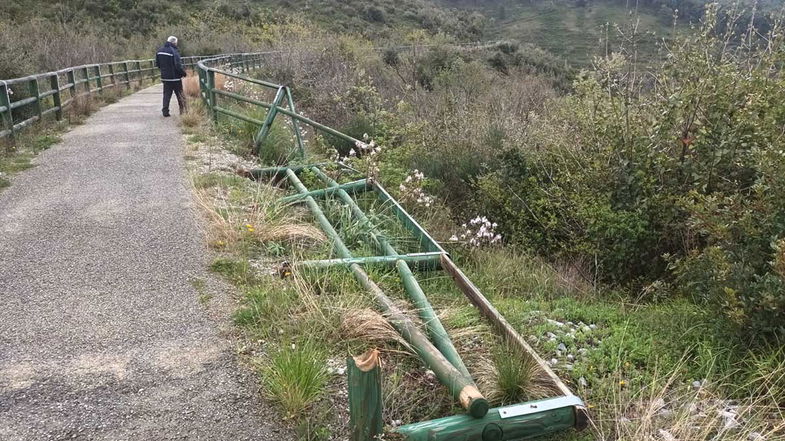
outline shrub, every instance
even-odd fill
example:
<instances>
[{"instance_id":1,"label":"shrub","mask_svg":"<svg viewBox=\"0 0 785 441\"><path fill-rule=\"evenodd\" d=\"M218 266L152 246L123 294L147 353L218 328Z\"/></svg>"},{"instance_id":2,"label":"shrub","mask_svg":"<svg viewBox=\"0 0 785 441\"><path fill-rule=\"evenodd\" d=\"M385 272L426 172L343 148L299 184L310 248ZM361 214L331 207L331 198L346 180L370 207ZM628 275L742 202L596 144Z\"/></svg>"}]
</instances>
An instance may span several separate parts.
<instances>
[{"instance_id":1,"label":"shrub","mask_svg":"<svg viewBox=\"0 0 785 441\"><path fill-rule=\"evenodd\" d=\"M594 271L603 281L632 288L645 295L657 291L648 287L672 287L671 292L716 308L745 329L755 332L782 333L785 313L785 279L782 254L785 225L785 150L780 133L785 117L781 104L785 98L785 78L779 62L785 53L780 34L739 36L719 24L715 9L709 8L706 20L697 34L679 39L651 83L635 76L635 67L621 52L601 61L596 72L583 74L574 84L575 94L555 100L549 110L533 120L528 133L516 146L508 146L498 169L478 177L478 210L499 221L505 237L553 258L594 262Z\"/></svg>"}]
</instances>

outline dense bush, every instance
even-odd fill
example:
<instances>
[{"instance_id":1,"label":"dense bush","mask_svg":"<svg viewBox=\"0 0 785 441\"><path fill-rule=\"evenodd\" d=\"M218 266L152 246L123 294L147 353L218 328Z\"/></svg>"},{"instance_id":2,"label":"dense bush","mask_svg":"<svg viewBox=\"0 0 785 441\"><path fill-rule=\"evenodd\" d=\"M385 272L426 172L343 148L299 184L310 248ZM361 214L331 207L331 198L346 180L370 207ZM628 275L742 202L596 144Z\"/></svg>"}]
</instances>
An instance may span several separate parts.
<instances>
[{"instance_id":1,"label":"dense bush","mask_svg":"<svg viewBox=\"0 0 785 441\"><path fill-rule=\"evenodd\" d=\"M480 177L478 205L507 229L506 236L552 257L572 259L591 265L591 271L607 282L634 287L651 296L676 293L719 308L738 324L755 331L783 333L785 320L785 274L783 270L783 239L785 235L785 149L781 134L785 119L785 76L780 67L785 55L782 37L775 30L765 38L717 31L717 14L712 8L700 30L673 46L663 67L650 78L642 77L622 53L603 61L596 72L586 73L575 84L575 94L555 101L552 108L533 123L525 142L507 147L502 168Z\"/></svg>"}]
</instances>

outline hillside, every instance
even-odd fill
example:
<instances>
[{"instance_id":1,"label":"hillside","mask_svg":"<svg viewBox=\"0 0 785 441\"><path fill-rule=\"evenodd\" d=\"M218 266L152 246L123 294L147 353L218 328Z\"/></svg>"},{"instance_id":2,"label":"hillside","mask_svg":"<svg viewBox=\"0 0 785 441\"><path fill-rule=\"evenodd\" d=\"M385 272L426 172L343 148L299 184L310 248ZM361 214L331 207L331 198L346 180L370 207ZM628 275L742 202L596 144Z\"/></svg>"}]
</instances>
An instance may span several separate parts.
<instances>
[{"instance_id":1,"label":"hillside","mask_svg":"<svg viewBox=\"0 0 785 441\"><path fill-rule=\"evenodd\" d=\"M631 26L637 23L637 50L642 61L656 57L657 42L670 37L673 31L673 12L669 7L657 8L653 5L636 8L625 3L612 0L592 1L544 1L524 2L503 0L486 2L444 1L444 5L459 6L480 12L491 20L485 35L492 39L510 39L532 44L564 59L574 66L587 66L594 57L616 49L631 35ZM681 20L679 28L685 23Z\"/></svg>"},{"instance_id":2,"label":"hillside","mask_svg":"<svg viewBox=\"0 0 785 441\"><path fill-rule=\"evenodd\" d=\"M182 52L187 55L258 49L277 37L270 35L270 27L284 23L297 22L321 28L336 34L354 34L381 44L405 42L414 30L460 42L496 40L509 40L543 49L574 66L586 66L594 56L604 53L606 40L611 41L611 49L618 46L619 38L614 24L625 26L632 22L628 5L613 0L589 2L555 1L520 2L507 0L474 1L462 0L375 0L371 1L355 0L266 0L172 1L163 3L146 0L68 0L56 3L40 0L10 0L0 5L0 77L11 77L63 66L126 57L144 57L167 35L176 34L182 37ZM671 32L670 8L651 5L639 9L639 51L643 59L652 57L656 51L655 41Z\"/></svg>"}]
</instances>

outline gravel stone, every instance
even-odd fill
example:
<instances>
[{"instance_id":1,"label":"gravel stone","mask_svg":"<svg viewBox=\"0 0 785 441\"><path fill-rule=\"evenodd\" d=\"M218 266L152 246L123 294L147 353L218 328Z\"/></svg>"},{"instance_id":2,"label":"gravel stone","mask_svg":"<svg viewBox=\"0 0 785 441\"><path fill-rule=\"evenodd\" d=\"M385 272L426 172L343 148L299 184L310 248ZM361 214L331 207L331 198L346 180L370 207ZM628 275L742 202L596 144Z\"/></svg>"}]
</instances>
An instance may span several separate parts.
<instances>
[{"instance_id":1,"label":"gravel stone","mask_svg":"<svg viewBox=\"0 0 785 441\"><path fill-rule=\"evenodd\" d=\"M276 414L261 400L254 376L238 364L229 331L228 316L232 302L226 286L212 278L205 268L210 259L184 171L181 137L176 117L163 119L160 113L161 85L156 85L105 107L63 137L63 141L36 158L37 167L16 175L12 186L0 193L0 418L0 440L88 439L92 440L147 439L273 440L290 439L287 430L274 424ZM193 280L208 280L209 289L219 286L209 307L201 306Z\"/></svg>"}]
</instances>

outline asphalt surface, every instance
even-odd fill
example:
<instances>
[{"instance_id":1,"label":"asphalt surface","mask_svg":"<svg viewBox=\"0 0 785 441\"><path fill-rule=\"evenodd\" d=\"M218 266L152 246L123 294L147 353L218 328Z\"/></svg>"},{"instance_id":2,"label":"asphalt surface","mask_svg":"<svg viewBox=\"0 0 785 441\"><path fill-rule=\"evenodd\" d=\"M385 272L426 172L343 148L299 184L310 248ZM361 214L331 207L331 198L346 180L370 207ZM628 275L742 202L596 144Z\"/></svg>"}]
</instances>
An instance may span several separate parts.
<instances>
[{"instance_id":1,"label":"asphalt surface","mask_svg":"<svg viewBox=\"0 0 785 441\"><path fill-rule=\"evenodd\" d=\"M208 280L208 254L186 177L177 116L165 119L160 115L161 86L154 86L107 106L65 135L60 143L36 158L37 166L14 177L12 186L0 193L0 440L82 439L143 440L196 439L227 440L250 439L286 439L265 403L261 402L254 377L236 362L233 339L225 333L226 314L216 314L200 303L196 280ZM225 290L213 302L229 302Z\"/></svg>"}]
</instances>

